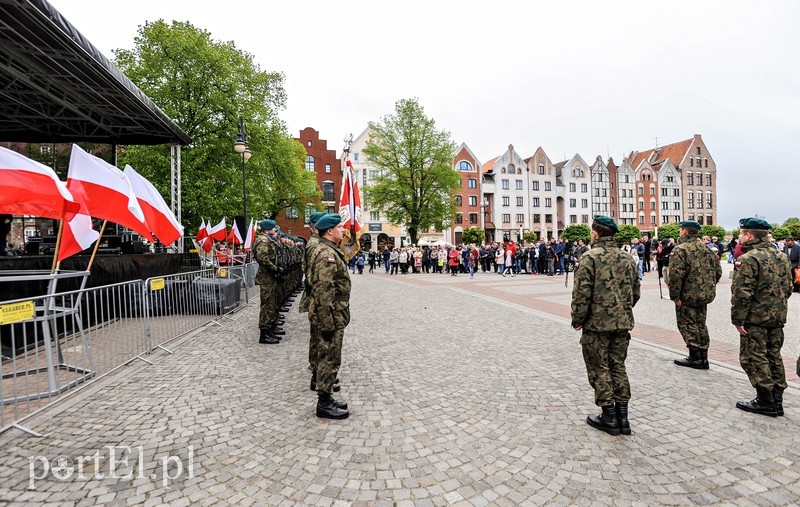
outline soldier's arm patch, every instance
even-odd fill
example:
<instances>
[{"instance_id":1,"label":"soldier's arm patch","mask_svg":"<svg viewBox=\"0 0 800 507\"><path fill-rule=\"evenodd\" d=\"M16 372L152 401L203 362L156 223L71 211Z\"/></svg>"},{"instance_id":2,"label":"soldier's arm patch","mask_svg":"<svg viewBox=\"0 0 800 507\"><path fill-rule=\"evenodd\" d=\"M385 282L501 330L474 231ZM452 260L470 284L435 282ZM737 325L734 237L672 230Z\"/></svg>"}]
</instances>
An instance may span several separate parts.
<instances>
[{"instance_id":1,"label":"soldier's arm patch","mask_svg":"<svg viewBox=\"0 0 800 507\"><path fill-rule=\"evenodd\" d=\"M328 257L327 260L328 263L334 263L336 262L335 258Z\"/></svg>"}]
</instances>

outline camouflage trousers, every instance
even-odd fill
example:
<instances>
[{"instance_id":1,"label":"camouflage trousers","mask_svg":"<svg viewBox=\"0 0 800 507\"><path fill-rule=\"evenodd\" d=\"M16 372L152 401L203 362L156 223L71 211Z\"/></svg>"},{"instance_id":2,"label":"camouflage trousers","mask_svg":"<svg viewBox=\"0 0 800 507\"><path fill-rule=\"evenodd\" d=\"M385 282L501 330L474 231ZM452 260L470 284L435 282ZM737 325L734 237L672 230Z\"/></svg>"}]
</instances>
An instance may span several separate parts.
<instances>
[{"instance_id":1,"label":"camouflage trousers","mask_svg":"<svg viewBox=\"0 0 800 507\"><path fill-rule=\"evenodd\" d=\"M625 363L631 333L625 330L606 332L591 332L584 329L580 341L582 348L589 382L595 391L595 404L601 407L611 405L616 401L627 401L631 398L630 386L626 370Z\"/></svg>"},{"instance_id":2,"label":"camouflage trousers","mask_svg":"<svg viewBox=\"0 0 800 507\"><path fill-rule=\"evenodd\" d=\"M317 347L316 361L317 381L317 393L332 393L332 389L334 382L337 377L341 361L341 354L344 329L339 329L335 330L332 340L328 341L324 339L318 329L315 329L316 333Z\"/></svg>"},{"instance_id":3,"label":"camouflage trousers","mask_svg":"<svg viewBox=\"0 0 800 507\"><path fill-rule=\"evenodd\" d=\"M278 304L276 291L277 287L271 280L265 283L260 285L260 301L259 324L259 328L265 329L270 329L275 325L277 318Z\"/></svg>"},{"instance_id":4,"label":"camouflage trousers","mask_svg":"<svg viewBox=\"0 0 800 507\"><path fill-rule=\"evenodd\" d=\"M316 327L313 323L310 326L309 358L309 370L313 372L317 371L317 364L319 347L320 347L319 343L321 340L321 336Z\"/></svg>"},{"instance_id":5,"label":"camouflage trousers","mask_svg":"<svg viewBox=\"0 0 800 507\"><path fill-rule=\"evenodd\" d=\"M676 306L677 327L688 348L707 350L709 347L710 339L706 323L707 313L707 305L693 306L683 305L681 307Z\"/></svg>"},{"instance_id":6,"label":"camouflage trousers","mask_svg":"<svg viewBox=\"0 0 800 507\"><path fill-rule=\"evenodd\" d=\"M775 387L785 390L788 386L785 376L785 371L780 351L784 341L784 333L783 328L768 328L758 327L746 324L747 335L740 335L740 364L747 375L753 387L760 387L770 389Z\"/></svg>"}]
</instances>

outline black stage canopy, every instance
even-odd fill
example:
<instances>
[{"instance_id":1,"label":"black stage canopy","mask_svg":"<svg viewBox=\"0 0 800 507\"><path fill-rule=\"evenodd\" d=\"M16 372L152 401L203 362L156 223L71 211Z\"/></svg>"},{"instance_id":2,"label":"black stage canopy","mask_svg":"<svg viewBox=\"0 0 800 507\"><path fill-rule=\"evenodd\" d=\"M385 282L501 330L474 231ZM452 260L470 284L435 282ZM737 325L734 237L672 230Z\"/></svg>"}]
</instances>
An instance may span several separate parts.
<instances>
[{"instance_id":1,"label":"black stage canopy","mask_svg":"<svg viewBox=\"0 0 800 507\"><path fill-rule=\"evenodd\" d=\"M190 144L191 138L176 125L112 63L104 56L53 7L44 0L0 0L0 141L55 143L60 142L87 142L148 145L173 143Z\"/></svg>"}]
</instances>

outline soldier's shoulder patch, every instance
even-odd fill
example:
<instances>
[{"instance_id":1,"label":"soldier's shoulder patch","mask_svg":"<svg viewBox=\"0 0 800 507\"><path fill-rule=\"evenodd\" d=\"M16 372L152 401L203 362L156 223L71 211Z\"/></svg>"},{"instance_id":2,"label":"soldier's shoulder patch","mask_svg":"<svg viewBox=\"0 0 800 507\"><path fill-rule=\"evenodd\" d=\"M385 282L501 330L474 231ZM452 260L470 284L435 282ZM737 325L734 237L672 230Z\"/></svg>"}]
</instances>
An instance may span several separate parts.
<instances>
[{"instance_id":1,"label":"soldier's shoulder patch","mask_svg":"<svg viewBox=\"0 0 800 507\"><path fill-rule=\"evenodd\" d=\"M670 257L672 257L676 255L674 254L676 253L672 252L670 253Z\"/></svg>"},{"instance_id":2,"label":"soldier's shoulder patch","mask_svg":"<svg viewBox=\"0 0 800 507\"><path fill-rule=\"evenodd\" d=\"M335 258L329 257L327 259L328 263L334 263L336 262Z\"/></svg>"}]
</instances>

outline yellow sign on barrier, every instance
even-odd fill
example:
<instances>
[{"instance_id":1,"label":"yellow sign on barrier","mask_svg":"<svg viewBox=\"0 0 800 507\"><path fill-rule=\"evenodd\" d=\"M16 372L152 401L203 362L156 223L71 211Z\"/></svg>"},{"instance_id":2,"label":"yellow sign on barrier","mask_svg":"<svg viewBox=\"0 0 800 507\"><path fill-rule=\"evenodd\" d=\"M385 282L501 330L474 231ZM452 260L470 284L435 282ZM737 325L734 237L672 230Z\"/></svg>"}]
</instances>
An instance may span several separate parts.
<instances>
[{"instance_id":1,"label":"yellow sign on barrier","mask_svg":"<svg viewBox=\"0 0 800 507\"><path fill-rule=\"evenodd\" d=\"M152 291L165 289L164 288L165 286L165 282L164 278L158 278L154 279L151 279L151 289Z\"/></svg>"},{"instance_id":2,"label":"yellow sign on barrier","mask_svg":"<svg viewBox=\"0 0 800 507\"><path fill-rule=\"evenodd\" d=\"M4 325L24 321L31 319L35 316L35 306L33 301L27 301L23 302L15 303L0 306L0 324Z\"/></svg>"},{"instance_id":3,"label":"yellow sign on barrier","mask_svg":"<svg viewBox=\"0 0 800 507\"><path fill-rule=\"evenodd\" d=\"M218 276L221 278L226 278L227 276L227 269L225 268L220 268L218 271Z\"/></svg>"}]
</instances>

